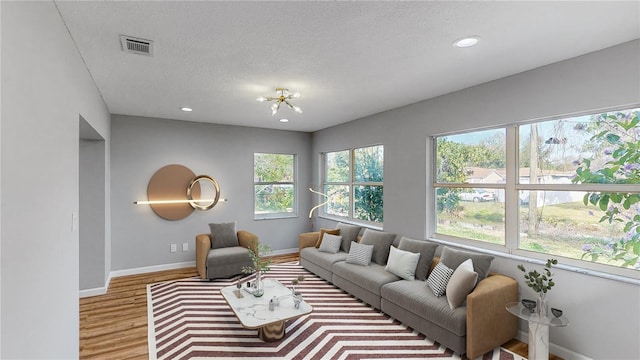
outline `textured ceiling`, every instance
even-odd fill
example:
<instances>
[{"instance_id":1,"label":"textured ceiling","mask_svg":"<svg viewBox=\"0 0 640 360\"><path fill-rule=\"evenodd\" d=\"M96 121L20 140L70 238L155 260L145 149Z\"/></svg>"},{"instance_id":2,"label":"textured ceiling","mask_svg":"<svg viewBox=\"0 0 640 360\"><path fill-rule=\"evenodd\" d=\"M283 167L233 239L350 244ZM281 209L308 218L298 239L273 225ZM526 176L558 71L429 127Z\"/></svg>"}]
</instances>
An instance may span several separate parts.
<instances>
[{"instance_id":1,"label":"textured ceiling","mask_svg":"<svg viewBox=\"0 0 640 360\"><path fill-rule=\"evenodd\" d=\"M640 5L639 1L497 2L321 2L122 1L116 2L56 1L57 6L111 113L258 127L306 131L317 130L559 61L635 39L640 38ZM303 95L293 102L304 110L302 115L283 107L273 118L268 104L255 101L258 96L272 96L274 87L286 87ZM151 57L124 53L119 42L119 34L154 40L156 53ZM452 46L453 40L468 35L480 35L480 43L473 48L459 49ZM195 110L187 114L178 109L183 105ZM284 117L291 120L286 125L277 121Z\"/></svg>"}]
</instances>

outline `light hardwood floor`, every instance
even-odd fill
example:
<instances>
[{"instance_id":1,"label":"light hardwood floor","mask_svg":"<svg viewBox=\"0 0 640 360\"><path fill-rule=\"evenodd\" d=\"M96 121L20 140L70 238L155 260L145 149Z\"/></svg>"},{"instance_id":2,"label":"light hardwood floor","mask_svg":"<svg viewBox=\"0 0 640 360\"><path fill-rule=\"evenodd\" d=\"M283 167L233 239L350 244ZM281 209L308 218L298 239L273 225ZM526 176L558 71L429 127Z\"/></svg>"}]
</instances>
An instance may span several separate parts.
<instances>
[{"instance_id":1,"label":"light hardwood floor","mask_svg":"<svg viewBox=\"0 0 640 360\"><path fill-rule=\"evenodd\" d=\"M166 281L196 276L197 272L194 267L181 269L112 278L107 294L80 299L79 315L80 319L80 359L115 359L119 360L134 359L148 359L147 328L146 285ZM506 348L525 357L527 356L527 344L514 339L506 344ZM293 261L299 260L296 254L271 258L274 263ZM553 360L562 360L558 357L549 356Z\"/></svg>"}]
</instances>

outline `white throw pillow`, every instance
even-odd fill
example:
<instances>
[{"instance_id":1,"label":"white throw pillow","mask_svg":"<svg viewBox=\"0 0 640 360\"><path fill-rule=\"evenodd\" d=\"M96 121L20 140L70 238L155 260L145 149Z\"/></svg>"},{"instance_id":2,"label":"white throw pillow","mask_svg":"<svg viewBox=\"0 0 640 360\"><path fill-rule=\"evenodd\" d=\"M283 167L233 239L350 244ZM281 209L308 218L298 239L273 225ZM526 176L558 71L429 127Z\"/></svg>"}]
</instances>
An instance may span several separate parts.
<instances>
[{"instance_id":1,"label":"white throw pillow","mask_svg":"<svg viewBox=\"0 0 640 360\"><path fill-rule=\"evenodd\" d=\"M450 307L453 310L461 306L465 301L467 296L475 286L478 278L478 273L474 272L473 262L472 259L468 259L458 266L450 278L446 288L447 299Z\"/></svg>"},{"instance_id":2,"label":"white throw pillow","mask_svg":"<svg viewBox=\"0 0 640 360\"><path fill-rule=\"evenodd\" d=\"M420 253L414 253L397 249L393 246L391 246L387 264L385 270L398 276L406 280L415 280L415 273L418 262L420 258Z\"/></svg>"},{"instance_id":3,"label":"white throw pillow","mask_svg":"<svg viewBox=\"0 0 640 360\"><path fill-rule=\"evenodd\" d=\"M373 245L368 245L352 242L350 248L346 261L348 263L359 265L368 266L371 261L371 259L373 252Z\"/></svg>"},{"instance_id":4,"label":"white throw pillow","mask_svg":"<svg viewBox=\"0 0 640 360\"><path fill-rule=\"evenodd\" d=\"M319 249L320 252L325 252L335 254L339 251L342 243L342 236L333 235L326 233L324 233Z\"/></svg>"},{"instance_id":5,"label":"white throw pillow","mask_svg":"<svg viewBox=\"0 0 640 360\"><path fill-rule=\"evenodd\" d=\"M426 282L433 292L435 296L440 297L445 293L448 282L454 271L446 266L441 262L439 262L434 269L433 269Z\"/></svg>"}]
</instances>

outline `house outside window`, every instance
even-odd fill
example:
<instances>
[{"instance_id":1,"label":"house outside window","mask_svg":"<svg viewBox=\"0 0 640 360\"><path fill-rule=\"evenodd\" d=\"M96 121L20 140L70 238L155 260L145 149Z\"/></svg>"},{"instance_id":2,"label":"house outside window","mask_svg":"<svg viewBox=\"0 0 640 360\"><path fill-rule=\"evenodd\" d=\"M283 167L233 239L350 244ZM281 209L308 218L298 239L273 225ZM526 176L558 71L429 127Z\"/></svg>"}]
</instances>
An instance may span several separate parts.
<instances>
[{"instance_id":1,"label":"house outside window","mask_svg":"<svg viewBox=\"0 0 640 360\"><path fill-rule=\"evenodd\" d=\"M328 196L328 202L324 209L324 215L332 217L340 217L366 223L372 223L378 225L383 224L383 183L384 147L380 145L365 147L325 153L323 157L324 161L324 174L323 185L324 191Z\"/></svg>"},{"instance_id":2,"label":"house outside window","mask_svg":"<svg viewBox=\"0 0 640 360\"><path fill-rule=\"evenodd\" d=\"M288 154L254 153L254 218L261 219L288 217L297 216L296 183L296 155Z\"/></svg>"},{"instance_id":3,"label":"house outside window","mask_svg":"<svg viewBox=\"0 0 640 360\"><path fill-rule=\"evenodd\" d=\"M434 237L541 259L559 258L561 263L625 276L640 277L640 164L640 108L558 119L461 134L439 136L434 139L435 155L434 189L436 202Z\"/></svg>"}]
</instances>

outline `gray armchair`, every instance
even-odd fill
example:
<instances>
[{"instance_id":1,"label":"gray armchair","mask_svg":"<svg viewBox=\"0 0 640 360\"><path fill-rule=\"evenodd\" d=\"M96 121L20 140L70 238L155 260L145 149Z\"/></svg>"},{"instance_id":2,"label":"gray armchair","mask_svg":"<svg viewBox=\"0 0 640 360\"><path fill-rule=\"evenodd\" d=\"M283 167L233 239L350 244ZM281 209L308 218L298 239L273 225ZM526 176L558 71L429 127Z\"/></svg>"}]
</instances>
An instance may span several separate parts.
<instances>
[{"instance_id":1,"label":"gray armchair","mask_svg":"<svg viewBox=\"0 0 640 360\"><path fill-rule=\"evenodd\" d=\"M242 273L242 268L253 266L247 249L254 249L258 241L258 236L248 231L241 230L237 232L238 246L234 246L214 248L212 246L214 240L211 234L200 234L196 235L196 266L199 276L203 279L225 278Z\"/></svg>"}]
</instances>

